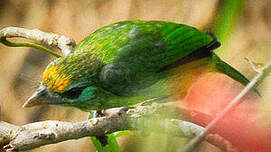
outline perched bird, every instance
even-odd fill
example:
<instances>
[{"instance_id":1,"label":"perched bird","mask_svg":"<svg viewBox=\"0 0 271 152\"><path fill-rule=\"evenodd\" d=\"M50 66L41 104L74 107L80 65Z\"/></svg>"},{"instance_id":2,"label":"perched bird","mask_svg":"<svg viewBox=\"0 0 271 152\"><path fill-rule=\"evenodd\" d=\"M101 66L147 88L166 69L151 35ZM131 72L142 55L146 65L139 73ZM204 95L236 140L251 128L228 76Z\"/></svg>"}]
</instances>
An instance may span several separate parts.
<instances>
[{"instance_id":1,"label":"perched bird","mask_svg":"<svg viewBox=\"0 0 271 152\"><path fill-rule=\"evenodd\" d=\"M134 20L132 21L124 21L108 25L99 29L80 42L70 54L58 58L51 62L44 71L42 81L39 89L25 102L24 107L29 107L42 104L56 104L76 107L85 111L104 109L123 106L128 106L150 99L167 97L171 95L169 87L168 78L173 75L176 68L183 67L191 63L196 64L208 64L211 69L222 72L234 79L245 85L249 82L244 76L222 60L211 51L221 45L213 35L200 31L193 27L186 25L169 22L159 21L148 21Z\"/></svg>"}]
</instances>

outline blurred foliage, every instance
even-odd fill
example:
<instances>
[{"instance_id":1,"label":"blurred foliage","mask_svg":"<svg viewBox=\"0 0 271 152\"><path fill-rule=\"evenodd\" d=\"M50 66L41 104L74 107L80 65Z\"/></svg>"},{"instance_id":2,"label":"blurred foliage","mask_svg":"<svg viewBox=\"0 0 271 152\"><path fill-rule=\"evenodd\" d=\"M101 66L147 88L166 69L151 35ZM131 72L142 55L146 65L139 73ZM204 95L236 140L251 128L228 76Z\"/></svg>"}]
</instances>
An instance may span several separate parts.
<instances>
[{"instance_id":1,"label":"blurred foliage","mask_svg":"<svg viewBox=\"0 0 271 152\"><path fill-rule=\"evenodd\" d=\"M223 55L223 47L224 49L227 45L227 41L234 30L235 28L236 22L237 24L240 19L240 18L243 13L243 11L245 0L236 0L232 1L224 1L222 5L221 9L218 10L216 21L214 25L214 32L217 38L223 45L215 51L218 55Z\"/></svg>"},{"instance_id":2,"label":"blurred foliage","mask_svg":"<svg viewBox=\"0 0 271 152\"><path fill-rule=\"evenodd\" d=\"M103 146L101 142L95 137L91 137L92 142L95 147L96 148L98 152L121 152L120 148L117 141L117 138L121 136L128 135L133 135L132 131L128 131L129 130L125 131L120 131L105 135L107 136L107 145Z\"/></svg>"},{"instance_id":3,"label":"blurred foliage","mask_svg":"<svg viewBox=\"0 0 271 152\"><path fill-rule=\"evenodd\" d=\"M43 0L38 1L34 0L21 1L7 0L0 0L0 28L8 26L16 26L30 28L37 28L42 30L66 35L72 37L78 42L90 33L102 26L122 20L132 19L159 20L170 21L192 25L202 30L210 29L214 25L221 25L214 29L219 39L223 41L227 38L226 47L227 51L222 55L225 60L250 78L255 75L255 71L253 71L243 57L248 57L254 61L264 63L271 59L271 0L263 0L259 1L249 0L233 1L203 0L199 1L193 0L147 0L143 1L135 0L89 0L65 1ZM0 104L2 108L2 120L19 125L31 122L49 119L67 121L77 121L87 119L87 113L72 108L54 107L45 106L29 109L25 109L21 108L24 101L32 92L39 82L42 72L48 63L54 58L39 51L33 51L27 48L10 48L0 45L0 74L1 78L0 83ZM118 139L120 151L127 151L131 152L140 151L174 151L182 146L187 140L162 134L153 133L147 136L140 136L136 135L128 136L123 136ZM63 151L67 152L78 151L82 152L95 151L89 139L86 138L74 141L68 141L54 145L45 146L31 151ZM260 107L267 118L271 115L270 108L271 91L270 84L271 80L269 77L260 87L263 97L264 102L262 102ZM229 14L238 15L238 20L234 20L230 17L223 20L216 20L219 18L223 18L223 14ZM203 144L201 151L219 151L207 144ZM223 7L225 3L229 3L229 9ZM235 10L244 10L236 14L232 14ZM241 3L245 4L243 9L238 8ZM224 31L232 31L229 33L224 33ZM231 5L238 6L233 8ZM112 139L112 143L116 142Z\"/></svg>"}]
</instances>

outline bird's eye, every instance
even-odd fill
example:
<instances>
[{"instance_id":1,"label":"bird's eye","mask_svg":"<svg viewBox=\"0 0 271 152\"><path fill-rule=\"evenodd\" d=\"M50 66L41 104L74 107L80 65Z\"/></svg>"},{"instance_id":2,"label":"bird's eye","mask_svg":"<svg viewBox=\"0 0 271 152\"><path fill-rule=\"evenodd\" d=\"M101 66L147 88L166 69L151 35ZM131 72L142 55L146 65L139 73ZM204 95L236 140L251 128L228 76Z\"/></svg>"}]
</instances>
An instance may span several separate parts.
<instances>
[{"instance_id":1,"label":"bird's eye","mask_svg":"<svg viewBox=\"0 0 271 152\"><path fill-rule=\"evenodd\" d=\"M76 87L78 88L73 88L61 94L61 96L69 99L75 99L79 97L84 89L86 88L83 87Z\"/></svg>"}]
</instances>

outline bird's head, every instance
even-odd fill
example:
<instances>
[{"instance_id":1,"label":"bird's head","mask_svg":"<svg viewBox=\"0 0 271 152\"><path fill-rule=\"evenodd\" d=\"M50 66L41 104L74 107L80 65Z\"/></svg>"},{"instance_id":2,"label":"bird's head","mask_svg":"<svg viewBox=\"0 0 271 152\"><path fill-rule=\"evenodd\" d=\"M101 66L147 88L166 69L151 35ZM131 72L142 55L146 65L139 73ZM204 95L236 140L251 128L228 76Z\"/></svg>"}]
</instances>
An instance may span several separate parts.
<instances>
[{"instance_id":1,"label":"bird's head","mask_svg":"<svg viewBox=\"0 0 271 152\"><path fill-rule=\"evenodd\" d=\"M99 106L97 102L92 102L98 97L97 93L101 92L99 88L95 87L96 81L97 83L96 76L99 71L97 71L101 65L97 57L92 56L88 53L81 52L83 53L72 53L66 56L61 57L55 60L49 64L43 73L42 80L40 86L34 94L25 102L24 107L30 107L43 104L58 104L70 106L74 106L83 110L87 110L91 107L95 109Z\"/></svg>"}]
</instances>

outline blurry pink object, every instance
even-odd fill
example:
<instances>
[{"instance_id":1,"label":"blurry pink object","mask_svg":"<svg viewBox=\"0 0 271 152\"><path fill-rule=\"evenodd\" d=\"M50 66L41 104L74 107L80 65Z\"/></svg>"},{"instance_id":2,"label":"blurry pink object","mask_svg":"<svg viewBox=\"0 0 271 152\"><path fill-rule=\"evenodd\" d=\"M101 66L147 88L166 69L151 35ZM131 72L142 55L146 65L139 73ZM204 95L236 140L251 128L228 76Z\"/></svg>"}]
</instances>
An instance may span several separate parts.
<instances>
[{"instance_id":1,"label":"blurry pink object","mask_svg":"<svg viewBox=\"0 0 271 152\"><path fill-rule=\"evenodd\" d=\"M271 152L271 126L266 123L265 122L257 108L260 101L256 94L252 91L241 100L245 100L232 111L226 115L223 120L220 121L216 127L212 129L212 133L217 133L219 134L228 140L235 146L242 151L251 152ZM192 85L188 91L187 95L184 100L186 107L188 111L197 111L210 116L213 118L242 90L243 86L229 77L223 74L217 73L205 73L200 76ZM191 113L187 113L193 122L204 126L211 120L209 119L203 119L199 116L195 117L191 116Z\"/></svg>"}]
</instances>

